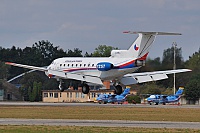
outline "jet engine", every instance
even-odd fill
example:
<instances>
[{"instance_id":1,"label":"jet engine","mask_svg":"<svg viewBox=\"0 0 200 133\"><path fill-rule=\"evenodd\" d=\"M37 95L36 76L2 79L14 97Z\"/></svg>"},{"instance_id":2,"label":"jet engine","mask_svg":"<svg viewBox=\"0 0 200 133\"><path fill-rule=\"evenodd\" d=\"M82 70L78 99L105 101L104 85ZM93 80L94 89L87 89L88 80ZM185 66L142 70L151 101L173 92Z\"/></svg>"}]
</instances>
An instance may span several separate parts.
<instances>
[{"instance_id":1,"label":"jet engine","mask_svg":"<svg viewBox=\"0 0 200 133\"><path fill-rule=\"evenodd\" d=\"M141 66L145 66L145 60L136 60L135 63L136 68L137 67Z\"/></svg>"},{"instance_id":2,"label":"jet engine","mask_svg":"<svg viewBox=\"0 0 200 133\"><path fill-rule=\"evenodd\" d=\"M106 62L100 62L102 63L98 63L97 66L96 66L99 71L107 71L112 69L113 67L114 69L114 65L112 63Z\"/></svg>"}]
</instances>

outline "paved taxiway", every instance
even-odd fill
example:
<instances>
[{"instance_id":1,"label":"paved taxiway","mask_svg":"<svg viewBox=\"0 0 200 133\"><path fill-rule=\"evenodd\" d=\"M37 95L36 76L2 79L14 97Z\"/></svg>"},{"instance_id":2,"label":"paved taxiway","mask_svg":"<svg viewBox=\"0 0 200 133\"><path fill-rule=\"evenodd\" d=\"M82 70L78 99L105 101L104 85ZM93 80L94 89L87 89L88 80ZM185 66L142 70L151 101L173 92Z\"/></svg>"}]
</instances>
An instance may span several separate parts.
<instances>
[{"instance_id":1,"label":"paved taxiway","mask_svg":"<svg viewBox=\"0 0 200 133\"><path fill-rule=\"evenodd\" d=\"M91 126L110 127L135 127L154 128L181 128L196 129L200 129L199 124L200 126L200 122L173 122L155 121L133 121L115 120L81 120L63 119L16 119L4 118L0 118L0 125L38 125L63 126Z\"/></svg>"}]
</instances>

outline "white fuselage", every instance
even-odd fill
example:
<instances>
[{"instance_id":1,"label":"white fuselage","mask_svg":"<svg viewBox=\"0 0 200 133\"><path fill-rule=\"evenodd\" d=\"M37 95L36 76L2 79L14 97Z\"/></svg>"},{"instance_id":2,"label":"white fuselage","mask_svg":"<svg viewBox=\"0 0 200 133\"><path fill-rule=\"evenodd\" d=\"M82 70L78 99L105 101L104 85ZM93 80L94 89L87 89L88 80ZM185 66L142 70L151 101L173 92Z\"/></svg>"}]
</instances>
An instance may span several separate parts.
<instances>
[{"instance_id":1,"label":"white fuselage","mask_svg":"<svg viewBox=\"0 0 200 133\"><path fill-rule=\"evenodd\" d=\"M103 80L110 80L117 79L126 74L133 72L139 68L141 68L134 65L135 61L133 58L115 58L109 57L99 58L95 57L95 58L72 57L68 58L69 57L65 57L63 58L59 58L55 60L49 65L47 69L52 70L61 71L67 73L73 73L85 75L92 75L96 77L100 77ZM98 69L98 67L102 67L97 64L104 62L112 64L113 64L114 68L113 68L109 70L102 71ZM46 73L47 75L48 77L48 73Z\"/></svg>"}]
</instances>

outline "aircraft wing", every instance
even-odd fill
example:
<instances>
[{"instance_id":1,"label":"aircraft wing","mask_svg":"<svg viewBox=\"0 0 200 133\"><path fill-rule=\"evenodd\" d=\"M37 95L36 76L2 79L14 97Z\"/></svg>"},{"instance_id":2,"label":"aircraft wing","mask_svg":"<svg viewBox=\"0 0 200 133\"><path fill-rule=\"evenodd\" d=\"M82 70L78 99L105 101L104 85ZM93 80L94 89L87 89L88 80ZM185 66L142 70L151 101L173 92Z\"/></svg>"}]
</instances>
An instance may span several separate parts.
<instances>
[{"instance_id":1,"label":"aircraft wing","mask_svg":"<svg viewBox=\"0 0 200 133\"><path fill-rule=\"evenodd\" d=\"M165 79L166 79L169 77L166 75L171 74L184 72L188 72L192 70L189 69L179 69L175 70L171 70L161 71L147 72L137 73L127 74L122 77L120 81L122 84L127 85L141 83L145 82L154 81Z\"/></svg>"},{"instance_id":2,"label":"aircraft wing","mask_svg":"<svg viewBox=\"0 0 200 133\"><path fill-rule=\"evenodd\" d=\"M61 71L53 70L48 70L49 75L55 76L65 79L73 79L83 81L97 84L102 85L103 85L103 84L100 78L98 77L93 76L89 75L77 74L73 73L69 73Z\"/></svg>"},{"instance_id":3,"label":"aircraft wing","mask_svg":"<svg viewBox=\"0 0 200 133\"><path fill-rule=\"evenodd\" d=\"M13 63L11 62L7 62L4 64L15 66L26 68L34 70L42 71L47 72L49 77L53 77L54 76L65 79L73 79L83 81L97 84L102 85L103 85L103 84L100 78L98 77L93 76L89 75L85 75L70 73L66 73L62 71L54 70L48 70L47 68L43 67L39 67L27 65Z\"/></svg>"},{"instance_id":4,"label":"aircraft wing","mask_svg":"<svg viewBox=\"0 0 200 133\"><path fill-rule=\"evenodd\" d=\"M34 70L43 71L47 71L47 68L43 67L39 67L27 65L19 64L14 63L10 62L6 62L5 64L15 66L26 68Z\"/></svg>"}]
</instances>

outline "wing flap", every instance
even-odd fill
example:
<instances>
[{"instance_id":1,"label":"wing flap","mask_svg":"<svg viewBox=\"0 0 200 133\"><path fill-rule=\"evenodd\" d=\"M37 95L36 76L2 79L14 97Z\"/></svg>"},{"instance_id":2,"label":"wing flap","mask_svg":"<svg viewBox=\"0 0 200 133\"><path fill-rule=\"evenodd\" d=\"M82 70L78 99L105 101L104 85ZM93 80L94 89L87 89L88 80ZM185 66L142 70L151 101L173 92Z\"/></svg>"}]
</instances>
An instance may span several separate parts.
<instances>
[{"instance_id":1,"label":"wing flap","mask_svg":"<svg viewBox=\"0 0 200 133\"><path fill-rule=\"evenodd\" d=\"M134 76L139 76L148 75L163 74L168 74L166 75L170 74L179 73L185 72L189 72L193 70L187 69L179 69L175 70L171 70L159 71L147 72L135 73L123 75L127 77L127 76L131 76L129 77Z\"/></svg>"},{"instance_id":2,"label":"wing flap","mask_svg":"<svg viewBox=\"0 0 200 133\"><path fill-rule=\"evenodd\" d=\"M135 79L136 79L138 83L149 82L149 81L153 81L154 80L150 77L152 76L146 75L144 76L136 76Z\"/></svg>"},{"instance_id":3,"label":"wing flap","mask_svg":"<svg viewBox=\"0 0 200 133\"><path fill-rule=\"evenodd\" d=\"M173 74L175 73L188 72L192 70L188 69L176 69L178 70L174 70L158 71L150 72L136 73L128 74L123 76L120 80L121 83L125 85L135 84L138 83L142 83L152 81L154 81L166 79L168 78L167 74Z\"/></svg>"},{"instance_id":4,"label":"wing flap","mask_svg":"<svg viewBox=\"0 0 200 133\"><path fill-rule=\"evenodd\" d=\"M86 75L82 75L70 73L66 73L66 77L72 79L80 80L83 81L97 84L102 85L103 85L103 84L100 78L96 77L94 77Z\"/></svg>"},{"instance_id":5,"label":"wing flap","mask_svg":"<svg viewBox=\"0 0 200 133\"><path fill-rule=\"evenodd\" d=\"M50 70L48 70L48 74L51 75L66 79L73 79L83 81L92 83L96 84L103 85L103 84L100 78L96 77L88 76L90 75L85 75L70 73L66 73L62 71Z\"/></svg>"},{"instance_id":6,"label":"wing flap","mask_svg":"<svg viewBox=\"0 0 200 133\"><path fill-rule=\"evenodd\" d=\"M151 76L154 81L158 80L167 79L169 77L165 74L154 74L156 75L151 75Z\"/></svg>"}]
</instances>

